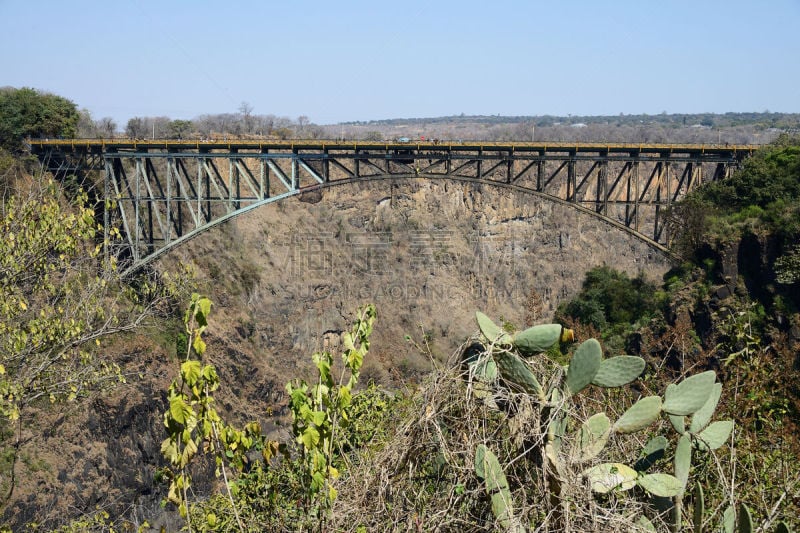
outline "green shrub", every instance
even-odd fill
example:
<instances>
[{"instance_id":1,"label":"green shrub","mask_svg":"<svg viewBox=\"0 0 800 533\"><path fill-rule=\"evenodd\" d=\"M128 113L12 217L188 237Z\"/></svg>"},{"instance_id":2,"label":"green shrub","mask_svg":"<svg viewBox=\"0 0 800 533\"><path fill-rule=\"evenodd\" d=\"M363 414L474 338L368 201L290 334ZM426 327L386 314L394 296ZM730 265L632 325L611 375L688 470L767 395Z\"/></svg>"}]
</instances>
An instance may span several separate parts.
<instances>
[{"instance_id":1,"label":"green shrub","mask_svg":"<svg viewBox=\"0 0 800 533\"><path fill-rule=\"evenodd\" d=\"M588 271L581 291L574 299L560 306L556 313L557 320L569 322L569 319L604 330L618 326L628 326L636 322L653 316L657 311L656 287L639 276L632 279L625 274L606 266L601 266Z\"/></svg>"}]
</instances>

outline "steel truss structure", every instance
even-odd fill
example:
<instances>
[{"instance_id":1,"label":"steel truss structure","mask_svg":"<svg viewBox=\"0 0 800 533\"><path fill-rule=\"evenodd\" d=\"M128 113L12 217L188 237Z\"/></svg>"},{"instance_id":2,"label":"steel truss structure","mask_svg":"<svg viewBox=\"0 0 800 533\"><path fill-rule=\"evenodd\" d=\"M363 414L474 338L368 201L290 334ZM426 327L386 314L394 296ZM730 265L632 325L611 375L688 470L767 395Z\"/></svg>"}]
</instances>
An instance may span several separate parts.
<instances>
[{"instance_id":1,"label":"steel truss structure","mask_svg":"<svg viewBox=\"0 0 800 533\"><path fill-rule=\"evenodd\" d=\"M669 239L666 229L665 209L705 181L725 179L756 146L565 143L401 143L321 141L104 141L55 141L32 141L29 146L60 178L96 171L102 174L104 215L105 231L117 225L126 238L134 270L202 231L258 206L331 184L373 179L430 178L458 179L504 186L539 194L589 212L617 226L624 227L663 250Z\"/></svg>"}]
</instances>

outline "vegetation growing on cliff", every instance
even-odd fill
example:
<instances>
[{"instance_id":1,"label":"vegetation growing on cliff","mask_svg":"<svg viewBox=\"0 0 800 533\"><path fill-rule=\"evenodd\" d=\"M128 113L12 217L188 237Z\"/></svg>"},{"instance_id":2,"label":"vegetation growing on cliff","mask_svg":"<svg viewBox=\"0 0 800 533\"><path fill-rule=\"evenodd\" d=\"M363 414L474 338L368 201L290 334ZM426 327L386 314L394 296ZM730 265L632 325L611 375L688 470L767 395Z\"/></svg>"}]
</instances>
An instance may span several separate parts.
<instances>
[{"instance_id":1,"label":"vegetation growing on cliff","mask_svg":"<svg viewBox=\"0 0 800 533\"><path fill-rule=\"evenodd\" d=\"M743 166L729 179L708 184L696 190L674 208L672 214L672 230L675 249L689 259L700 261L707 259L713 248L728 243L739 241L748 235L756 235L771 242L767 258L772 268L777 261L779 273L783 273L781 284L795 279L792 273L796 248L800 240L800 138L783 135L775 142L763 148L744 161Z\"/></svg>"},{"instance_id":2,"label":"vegetation growing on cliff","mask_svg":"<svg viewBox=\"0 0 800 533\"><path fill-rule=\"evenodd\" d=\"M638 326L644 325L660 309L656 287L641 276L631 279L625 274L607 266L600 266L587 271L581 292L571 300L560 305L556 312L556 320L570 324L576 321L585 326L590 326L607 336L623 334Z\"/></svg>"},{"instance_id":3,"label":"vegetation growing on cliff","mask_svg":"<svg viewBox=\"0 0 800 533\"><path fill-rule=\"evenodd\" d=\"M50 429L43 423L48 414L93 395L106 392L126 379L126 373L116 362L105 357L103 340L110 335L136 330L163 304L166 293L152 280L140 277L135 288L119 279L115 257L103 255L103 229L97 224L94 211L84 191L78 189L71 198L66 198L60 186L46 176L25 175L24 165L13 159L0 177L5 187L0 210L0 372L0 508L6 517L13 512L7 505L14 495L19 482L25 482L28 471L52 465L37 466L29 448ZM118 234L111 230L109 239L118 238Z\"/></svg>"},{"instance_id":4,"label":"vegetation growing on cliff","mask_svg":"<svg viewBox=\"0 0 800 533\"><path fill-rule=\"evenodd\" d=\"M599 343L592 338L571 349L572 333L557 325L538 325L519 332L501 328L478 312L480 333L406 399L394 399L390 410L384 395L373 388L347 394L331 380L332 358L314 355L321 377L314 387L290 385L292 397L298 397L293 430L299 450L275 459L272 445L264 445L265 457L226 485L231 492L194 503L191 517L192 530L211 531L314 531L433 530L456 527L464 531L544 531L589 530L675 531L715 529L728 522L747 532L757 523L767 531L787 531L778 519L786 515L791 525L791 503L780 501L793 497L799 481L789 479L774 508L754 498L764 481L739 483L741 468L749 473L754 466L738 458L740 431L729 441L735 424L714 414L730 410L730 384L715 383L715 371L687 370L675 385L647 368L644 358L633 356L605 356ZM351 337L361 330L361 316L345 339L344 367L352 358ZM359 362L367 355L367 327L357 350ZM552 357L553 349L569 353L566 367ZM777 474L768 478L772 483L782 481Z\"/></svg>"}]
</instances>

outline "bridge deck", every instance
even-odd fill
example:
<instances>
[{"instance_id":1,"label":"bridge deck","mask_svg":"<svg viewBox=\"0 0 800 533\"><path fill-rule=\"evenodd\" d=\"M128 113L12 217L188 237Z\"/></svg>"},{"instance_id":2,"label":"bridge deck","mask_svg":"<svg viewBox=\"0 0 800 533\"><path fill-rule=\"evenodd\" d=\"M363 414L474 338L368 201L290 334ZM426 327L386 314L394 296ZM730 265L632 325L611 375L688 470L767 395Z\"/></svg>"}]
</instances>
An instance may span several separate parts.
<instances>
[{"instance_id":1,"label":"bridge deck","mask_svg":"<svg viewBox=\"0 0 800 533\"><path fill-rule=\"evenodd\" d=\"M555 153L592 153L716 155L726 157L743 157L758 149L760 145L740 144L692 144L636 143L558 142L540 142L449 141L428 140L403 143L395 141L329 140L181 140L163 139L147 140L125 139L59 139L51 140L36 139L28 141L34 154L52 150L97 153L120 151L148 152L159 151L176 152L197 151L202 152L219 151L320 150L346 151L399 150L468 152L481 151Z\"/></svg>"}]
</instances>

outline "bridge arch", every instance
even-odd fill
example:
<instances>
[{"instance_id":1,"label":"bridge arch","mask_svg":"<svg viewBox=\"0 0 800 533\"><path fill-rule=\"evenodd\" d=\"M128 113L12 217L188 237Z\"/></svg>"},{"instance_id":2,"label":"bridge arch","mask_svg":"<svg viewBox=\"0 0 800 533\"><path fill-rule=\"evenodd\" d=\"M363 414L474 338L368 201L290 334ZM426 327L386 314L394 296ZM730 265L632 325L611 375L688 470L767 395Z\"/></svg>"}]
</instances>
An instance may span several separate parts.
<instances>
[{"instance_id":1,"label":"bridge arch","mask_svg":"<svg viewBox=\"0 0 800 533\"><path fill-rule=\"evenodd\" d=\"M494 181L480 180L470 176L452 175L448 176L432 175L421 173L408 173L406 174L388 174L357 178L349 178L311 185L290 191L255 202L239 209L216 218L211 221L188 232L140 259L129 264L123 272L126 276L153 262L205 232L260 208L319 191L368 182L424 180L447 181L467 184L478 187L488 186L538 198L567 208L576 210L584 215L594 218L598 223L628 234L667 258L672 257L668 247L631 228L596 211L533 189L514 184Z\"/></svg>"}]
</instances>

